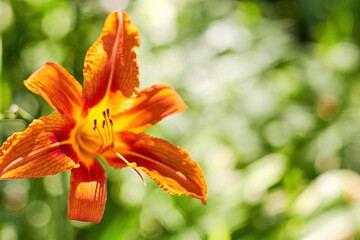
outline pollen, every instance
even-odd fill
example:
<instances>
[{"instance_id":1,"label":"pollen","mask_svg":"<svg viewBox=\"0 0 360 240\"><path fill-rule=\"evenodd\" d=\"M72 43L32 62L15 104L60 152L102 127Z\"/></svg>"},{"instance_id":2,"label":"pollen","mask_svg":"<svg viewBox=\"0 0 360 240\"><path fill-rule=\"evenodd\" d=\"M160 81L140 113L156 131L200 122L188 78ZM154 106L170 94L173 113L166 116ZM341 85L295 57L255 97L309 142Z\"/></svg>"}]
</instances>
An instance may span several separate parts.
<instances>
[{"instance_id":1,"label":"pollen","mask_svg":"<svg viewBox=\"0 0 360 240\"><path fill-rule=\"evenodd\" d=\"M100 149L99 147L98 153L101 153L108 149L112 149L114 146L114 139L113 122L111 118L110 117L110 111L107 107L106 111L103 111L102 114L103 117L101 127L97 127L97 119L94 119L94 124L93 129L98 135L99 143Z\"/></svg>"}]
</instances>

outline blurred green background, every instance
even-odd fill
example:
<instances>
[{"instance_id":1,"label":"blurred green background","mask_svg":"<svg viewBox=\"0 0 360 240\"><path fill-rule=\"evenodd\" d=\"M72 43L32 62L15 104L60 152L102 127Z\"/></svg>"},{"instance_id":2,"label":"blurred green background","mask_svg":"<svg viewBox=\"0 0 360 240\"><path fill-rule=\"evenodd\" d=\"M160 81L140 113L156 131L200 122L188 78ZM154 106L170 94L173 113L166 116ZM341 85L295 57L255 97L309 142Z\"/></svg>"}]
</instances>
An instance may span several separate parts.
<instances>
[{"instance_id":1,"label":"blurred green background","mask_svg":"<svg viewBox=\"0 0 360 240\"><path fill-rule=\"evenodd\" d=\"M255 1L197 0L0 0L0 142L15 132L24 130L31 119L50 114L52 110L42 98L26 90L22 81L47 61L56 61L82 82L83 61L87 50L100 34L105 19L109 12L126 9L134 22L140 30L141 46L138 52L141 89L159 83L172 84L190 107L185 112L169 117L148 131L152 135L163 138L186 149L203 169L208 185L208 205L204 206L200 201L189 197L170 196L147 178L146 189L131 169L116 170L108 168L108 198L103 219L99 224L71 221L67 217L68 172L40 179L0 181L0 240L31 239L171 239L175 240L280 239L360 239L360 74L359 70L360 16L360 0L259 0ZM13 104L19 105L21 118L15 118L13 113L16 109Z\"/></svg>"}]
</instances>

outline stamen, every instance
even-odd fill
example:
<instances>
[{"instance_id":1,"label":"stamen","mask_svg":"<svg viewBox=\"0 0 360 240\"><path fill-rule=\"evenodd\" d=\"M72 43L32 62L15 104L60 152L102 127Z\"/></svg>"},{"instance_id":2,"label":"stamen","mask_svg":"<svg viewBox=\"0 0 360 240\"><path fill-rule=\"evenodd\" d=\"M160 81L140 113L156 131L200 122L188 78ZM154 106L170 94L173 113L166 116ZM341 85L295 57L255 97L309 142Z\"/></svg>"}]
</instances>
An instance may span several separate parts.
<instances>
[{"instance_id":1,"label":"stamen","mask_svg":"<svg viewBox=\"0 0 360 240\"><path fill-rule=\"evenodd\" d=\"M111 127L110 130L111 128L111 138L112 136L111 146L113 147L115 139L113 138L115 138L114 133L113 127L113 123L112 119L109 119Z\"/></svg>"},{"instance_id":2,"label":"stamen","mask_svg":"<svg viewBox=\"0 0 360 240\"><path fill-rule=\"evenodd\" d=\"M94 119L94 125L93 130L97 132L100 139L100 148L98 152L101 152L102 151L104 146L105 146L104 141L100 132L99 128L97 128L97 119Z\"/></svg>"},{"instance_id":3,"label":"stamen","mask_svg":"<svg viewBox=\"0 0 360 240\"><path fill-rule=\"evenodd\" d=\"M98 120L94 119L94 126L93 128L94 132L97 127L97 121Z\"/></svg>"},{"instance_id":4,"label":"stamen","mask_svg":"<svg viewBox=\"0 0 360 240\"><path fill-rule=\"evenodd\" d=\"M110 111L107 107L106 111L102 111L102 114L104 118L101 125L103 130L101 132L100 128L97 127L97 119L94 119L94 125L93 130L97 132L99 136L101 141L100 145L101 147L99 151L100 153L104 151L110 147L111 148L115 147L114 146L114 139L113 122L111 118L110 117ZM105 135L103 138L103 134Z\"/></svg>"},{"instance_id":5,"label":"stamen","mask_svg":"<svg viewBox=\"0 0 360 240\"><path fill-rule=\"evenodd\" d=\"M140 177L144 185L144 187L146 187L146 183L140 172L132 165L134 164L132 164L125 159L122 155L117 152L115 152L118 157L122 160L136 172Z\"/></svg>"},{"instance_id":6,"label":"stamen","mask_svg":"<svg viewBox=\"0 0 360 240\"><path fill-rule=\"evenodd\" d=\"M113 124L112 120L109 116L110 112L108 108L107 107L106 113L107 117L105 117L108 134L111 136L109 136L110 146L113 147L114 143L114 139Z\"/></svg>"},{"instance_id":7,"label":"stamen","mask_svg":"<svg viewBox=\"0 0 360 240\"><path fill-rule=\"evenodd\" d=\"M106 144L107 146L109 142L108 135L105 128L106 122L107 121L103 120L102 125L103 131L104 129L105 137Z\"/></svg>"}]
</instances>

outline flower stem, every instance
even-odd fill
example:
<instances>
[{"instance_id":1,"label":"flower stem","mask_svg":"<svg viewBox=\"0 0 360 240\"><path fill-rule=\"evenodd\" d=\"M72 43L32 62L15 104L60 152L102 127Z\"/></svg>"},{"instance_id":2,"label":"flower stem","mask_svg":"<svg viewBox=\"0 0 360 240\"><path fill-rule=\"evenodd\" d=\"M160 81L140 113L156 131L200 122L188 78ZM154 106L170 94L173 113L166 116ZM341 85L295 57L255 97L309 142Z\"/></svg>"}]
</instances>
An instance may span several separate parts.
<instances>
[{"instance_id":1,"label":"flower stem","mask_svg":"<svg viewBox=\"0 0 360 240\"><path fill-rule=\"evenodd\" d=\"M17 105L15 104L13 104L8 111L3 112L5 113L0 113L0 121L7 119L21 119L25 121L29 124L30 123L34 120L34 117L26 111Z\"/></svg>"}]
</instances>

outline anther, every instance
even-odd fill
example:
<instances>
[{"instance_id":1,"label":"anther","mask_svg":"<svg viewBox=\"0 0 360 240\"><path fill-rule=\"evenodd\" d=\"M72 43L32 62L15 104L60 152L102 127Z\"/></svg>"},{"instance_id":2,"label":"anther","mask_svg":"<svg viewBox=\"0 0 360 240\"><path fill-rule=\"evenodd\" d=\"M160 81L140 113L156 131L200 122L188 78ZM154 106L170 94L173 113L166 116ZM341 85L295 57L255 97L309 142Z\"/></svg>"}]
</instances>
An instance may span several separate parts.
<instances>
[{"instance_id":1,"label":"anther","mask_svg":"<svg viewBox=\"0 0 360 240\"><path fill-rule=\"evenodd\" d=\"M99 137L100 141L100 148L98 152L101 152L103 148L104 144L104 141L100 132L99 128L97 128L97 119L94 119L94 125L93 130L96 131Z\"/></svg>"},{"instance_id":2,"label":"anther","mask_svg":"<svg viewBox=\"0 0 360 240\"><path fill-rule=\"evenodd\" d=\"M95 131L97 127L97 121L98 120L94 119L94 125L93 130Z\"/></svg>"},{"instance_id":3,"label":"anther","mask_svg":"<svg viewBox=\"0 0 360 240\"><path fill-rule=\"evenodd\" d=\"M98 120L94 119L94 125L93 130L97 132L100 139L100 150L97 152L102 153L100 152L107 150L105 149L111 148L111 150L114 146L114 139L113 122L111 118L110 117L110 111L108 107L105 111L101 111L104 118L102 121L101 126L102 124L102 130L100 131L101 128L97 128L97 121Z\"/></svg>"}]
</instances>

